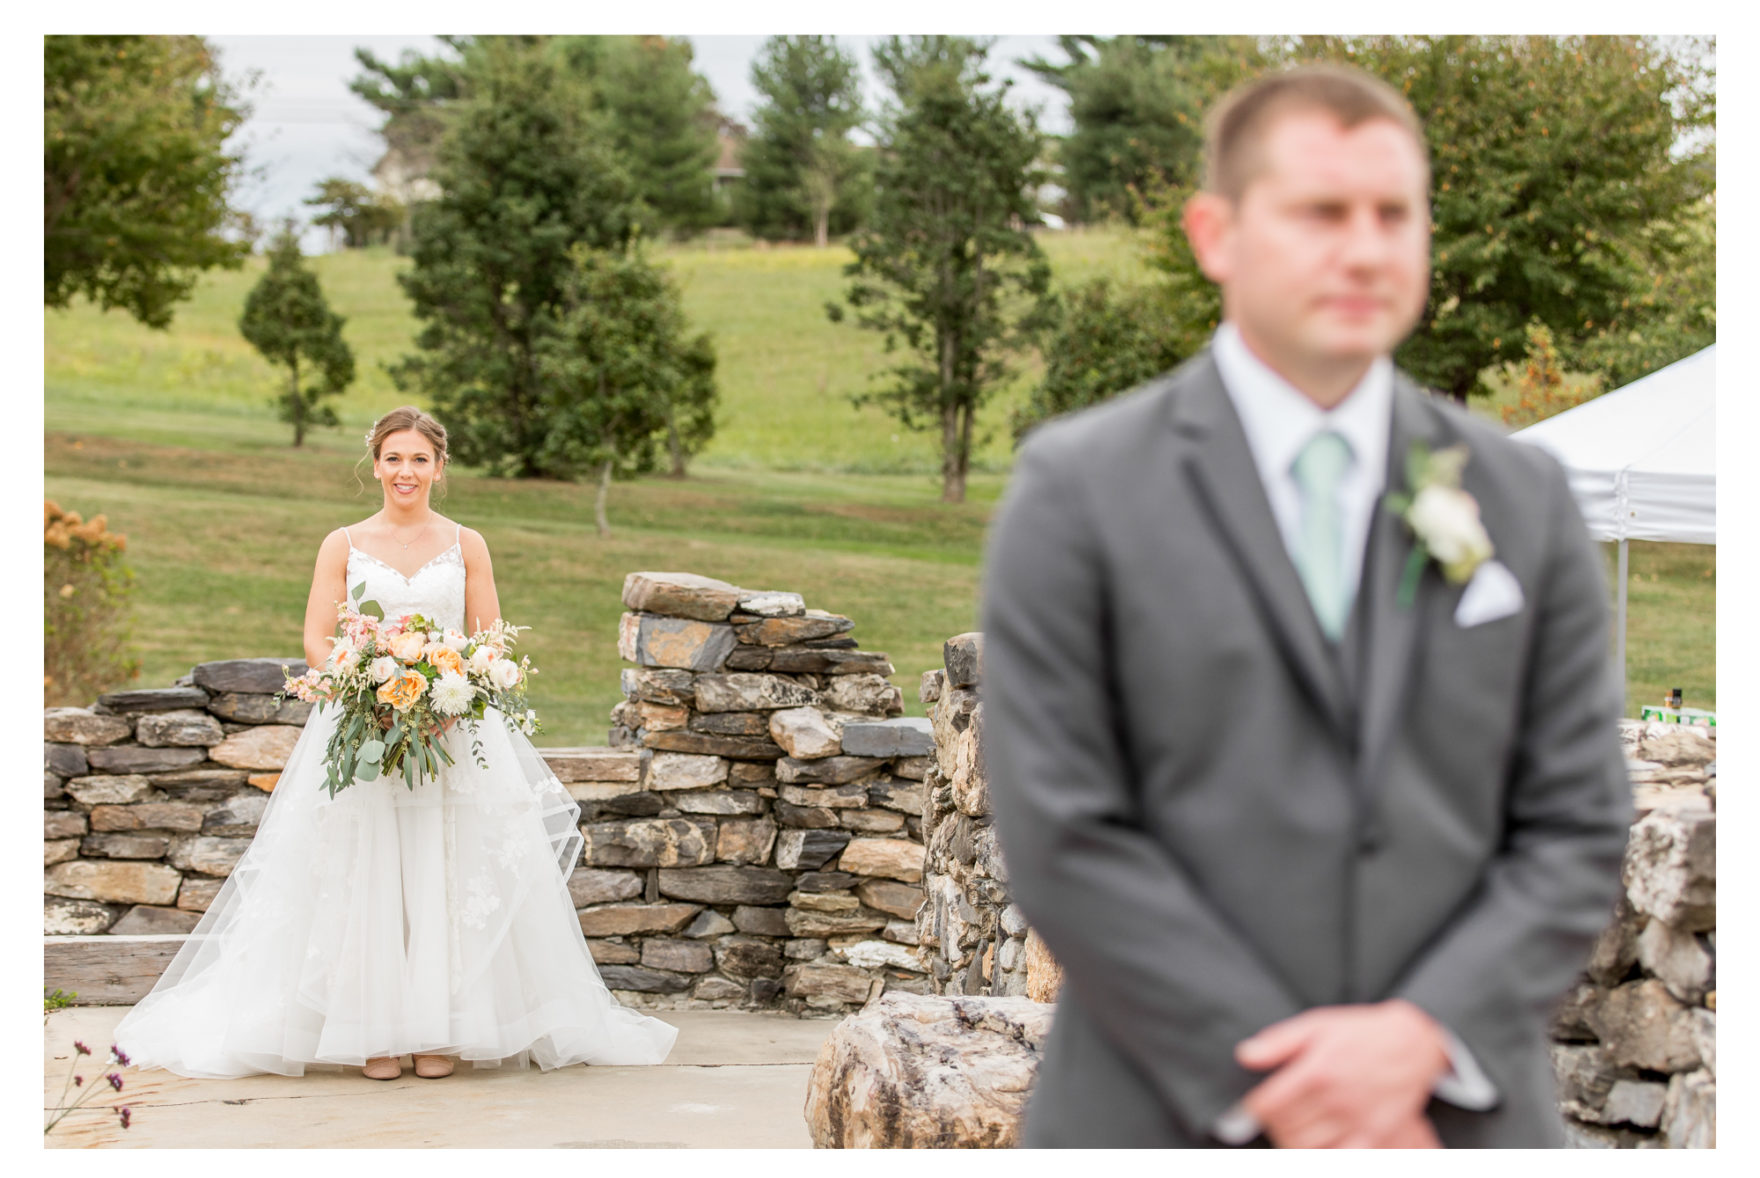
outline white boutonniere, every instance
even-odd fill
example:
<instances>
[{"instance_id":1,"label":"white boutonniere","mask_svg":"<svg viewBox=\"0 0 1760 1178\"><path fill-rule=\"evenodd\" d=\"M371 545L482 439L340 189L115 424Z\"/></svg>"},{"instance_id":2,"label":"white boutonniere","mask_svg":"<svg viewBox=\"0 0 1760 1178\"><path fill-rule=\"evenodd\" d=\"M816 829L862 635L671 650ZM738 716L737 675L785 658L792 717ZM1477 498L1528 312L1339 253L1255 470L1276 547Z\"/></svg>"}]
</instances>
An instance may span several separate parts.
<instances>
[{"instance_id":1,"label":"white boutonniere","mask_svg":"<svg viewBox=\"0 0 1760 1178\"><path fill-rule=\"evenodd\" d=\"M1407 489L1387 495L1387 506L1407 523L1416 543L1402 578L1399 596L1401 606L1410 606L1425 563L1434 558L1449 584L1465 584L1495 550L1481 521L1477 501L1461 488L1461 475L1470 453L1464 443L1433 452L1421 442L1413 444L1407 455Z\"/></svg>"}]
</instances>

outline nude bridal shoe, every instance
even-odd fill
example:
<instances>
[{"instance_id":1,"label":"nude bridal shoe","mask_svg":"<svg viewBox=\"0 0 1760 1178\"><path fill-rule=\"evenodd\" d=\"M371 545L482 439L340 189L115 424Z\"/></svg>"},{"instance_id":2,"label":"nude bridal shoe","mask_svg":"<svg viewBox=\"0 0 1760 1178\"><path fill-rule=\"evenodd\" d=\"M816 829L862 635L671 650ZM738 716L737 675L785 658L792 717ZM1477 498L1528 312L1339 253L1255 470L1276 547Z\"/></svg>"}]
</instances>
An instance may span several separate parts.
<instances>
[{"instance_id":1,"label":"nude bridal shoe","mask_svg":"<svg viewBox=\"0 0 1760 1178\"><path fill-rule=\"evenodd\" d=\"M401 1057L380 1057L369 1059L362 1069L363 1077L378 1080L394 1080L400 1078L402 1072Z\"/></svg>"},{"instance_id":2,"label":"nude bridal shoe","mask_svg":"<svg viewBox=\"0 0 1760 1178\"><path fill-rule=\"evenodd\" d=\"M451 1075L454 1069L454 1061L449 1057L442 1055L414 1054L412 1058L416 1075L423 1078L443 1078Z\"/></svg>"}]
</instances>

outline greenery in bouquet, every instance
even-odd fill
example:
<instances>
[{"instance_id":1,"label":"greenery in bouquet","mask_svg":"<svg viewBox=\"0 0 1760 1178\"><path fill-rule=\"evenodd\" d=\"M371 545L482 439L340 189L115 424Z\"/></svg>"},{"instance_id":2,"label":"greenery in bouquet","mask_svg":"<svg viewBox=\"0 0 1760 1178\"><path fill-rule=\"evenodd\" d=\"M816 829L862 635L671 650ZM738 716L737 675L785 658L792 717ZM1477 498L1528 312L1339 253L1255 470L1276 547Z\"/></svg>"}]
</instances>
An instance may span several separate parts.
<instances>
[{"instance_id":1,"label":"greenery in bouquet","mask_svg":"<svg viewBox=\"0 0 1760 1178\"><path fill-rule=\"evenodd\" d=\"M454 762L443 741L453 724L462 722L471 734L473 757L486 768L477 724L495 707L509 728L529 735L539 730L537 715L526 706L530 659L513 653L520 628L501 619L470 636L415 613L385 620L376 602L360 600L365 583L352 588L349 601L339 606L339 635L325 663L289 680L284 691L308 702L325 702L340 710L326 752L326 788L331 796L356 782L401 774L408 789Z\"/></svg>"}]
</instances>

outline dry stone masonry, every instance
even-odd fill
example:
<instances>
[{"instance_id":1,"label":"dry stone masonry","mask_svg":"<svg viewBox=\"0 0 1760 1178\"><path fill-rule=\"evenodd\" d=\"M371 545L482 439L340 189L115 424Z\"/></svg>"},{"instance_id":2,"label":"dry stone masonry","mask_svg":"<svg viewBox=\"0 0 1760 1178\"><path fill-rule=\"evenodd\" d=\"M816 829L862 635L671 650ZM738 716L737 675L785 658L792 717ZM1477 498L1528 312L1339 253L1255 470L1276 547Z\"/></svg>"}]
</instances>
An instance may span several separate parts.
<instances>
[{"instance_id":1,"label":"dry stone masonry","mask_svg":"<svg viewBox=\"0 0 1760 1178\"><path fill-rule=\"evenodd\" d=\"M145 935L186 933L195 925L250 842L280 773L312 706L295 700L274 701L284 682L282 667L304 671L303 659L253 658L204 663L173 687L108 693L89 708L53 708L44 712L44 935Z\"/></svg>"},{"instance_id":2,"label":"dry stone masonry","mask_svg":"<svg viewBox=\"0 0 1760 1178\"><path fill-rule=\"evenodd\" d=\"M927 720L906 718L886 655L858 650L851 619L808 608L799 594L748 590L694 574L639 572L625 581L620 639L624 701L613 710L612 751L597 750L599 760L621 756L626 769L616 780L564 777L582 809L585 860L573 879L580 920L607 983L634 1006L749 1003L795 1010L848 1011L884 989L928 993L913 917L921 903L923 783L934 747Z\"/></svg>"},{"instance_id":3,"label":"dry stone masonry","mask_svg":"<svg viewBox=\"0 0 1760 1178\"><path fill-rule=\"evenodd\" d=\"M915 921L934 996L909 1000L887 996L839 1025L818 1056L805 1113L819 1146L985 1146L1013 1142L1012 1111L1022 1108L1054 1006L1062 974L1007 892L1007 873L991 825L982 731L981 634L958 635L944 644L945 667L924 674L919 697L930 705L935 757L924 779L925 901ZM1558 1009L1553 1026L1553 1057L1571 1144L1585 1148L1715 1147L1716 1030L1716 771L1714 730L1622 720L1621 730L1637 811L1622 870L1625 892L1577 984Z\"/></svg>"},{"instance_id":4,"label":"dry stone masonry","mask_svg":"<svg viewBox=\"0 0 1760 1178\"><path fill-rule=\"evenodd\" d=\"M903 703L885 654L858 650L850 619L807 608L799 594L748 591L693 574L635 573L626 580L620 648L629 661L608 747L540 750L582 810L583 858L567 882L583 930L606 983L629 1005L651 1007L750 1005L834 1014L854 1008L882 989L928 992L912 920L921 901L923 785L934 747L927 720L898 718ZM248 659L202 664L174 688L107 694L91 707L45 711L44 935L181 934L193 927L248 844L311 706L272 699L297 659Z\"/></svg>"}]
</instances>

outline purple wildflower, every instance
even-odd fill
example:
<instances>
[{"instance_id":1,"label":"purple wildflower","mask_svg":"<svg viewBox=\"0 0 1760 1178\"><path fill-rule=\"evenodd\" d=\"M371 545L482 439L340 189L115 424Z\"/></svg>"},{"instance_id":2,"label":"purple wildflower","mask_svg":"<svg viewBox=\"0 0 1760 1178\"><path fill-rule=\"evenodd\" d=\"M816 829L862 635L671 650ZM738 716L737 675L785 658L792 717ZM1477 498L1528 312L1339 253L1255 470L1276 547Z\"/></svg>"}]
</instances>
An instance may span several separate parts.
<instances>
[{"instance_id":1,"label":"purple wildflower","mask_svg":"<svg viewBox=\"0 0 1760 1178\"><path fill-rule=\"evenodd\" d=\"M127 1105L119 1108L120 1123L123 1129L128 1129L131 1117L131 1111Z\"/></svg>"},{"instance_id":2,"label":"purple wildflower","mask_svg":"<svg viewBox=\"0 0 1760 1178\"><path fill-rule=\"evenodd\" d=\"M86 1046L83 1042L75 1040L74 1047L77 1053L81 1055L87 1055L91 1054L90 1048Z\"/></svg>"},{"instance_id":3,"label":"purple wildflower","mask_svg":"<svg viewBox=\"0 0 1760 1178\"><path fill-rule=\"evenodd\" d=\"M112 1044L110 1049L111 1053L115 1058L118 1064L122 1066L129 1066L131 1061L126 1053L121 1049L119 1045Z\"/></svg>"},{"instance_id":4,"label":"purple wildflower","mask_svg":"<svg viewBox=\"0 0 1760 1178\"><path fill-rule=\"evenodd\" d=\"M119 1074L112 1072L105 1077L106 1079L116 1091L121 1091L123 1087L123 1082Z\"/></svg>"}]
</instances>

